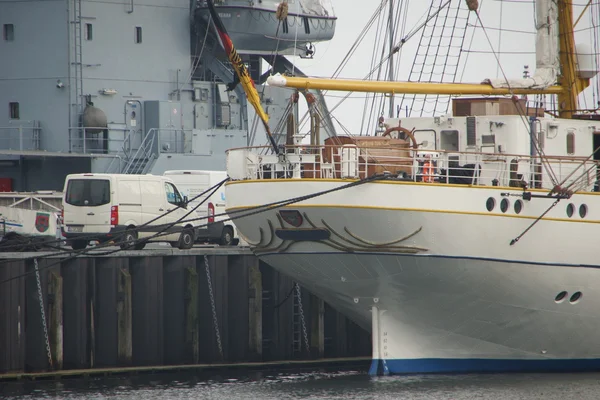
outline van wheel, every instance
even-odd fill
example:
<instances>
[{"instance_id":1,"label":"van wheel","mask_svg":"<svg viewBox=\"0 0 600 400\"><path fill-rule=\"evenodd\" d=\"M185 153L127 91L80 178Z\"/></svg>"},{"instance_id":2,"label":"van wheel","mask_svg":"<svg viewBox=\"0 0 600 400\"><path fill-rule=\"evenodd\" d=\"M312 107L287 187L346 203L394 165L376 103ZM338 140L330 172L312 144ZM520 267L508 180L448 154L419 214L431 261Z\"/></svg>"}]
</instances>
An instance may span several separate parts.
<instances>
[{"instance_id":1,"label":"van wheel","mask_svg":"<svg viewBox=\"0 0 600 400\"><path fill-rule=\"evenodd\" d=\"M75 240L70 243L70 244L73 250L82 250L86 248L88 244L88 241L82 240Z\"/></svg>"},{"instance_id":2,"label":"van wheel","mask_svg":"<svg viewBox=\"0 0 600 400\"><path fill-rule=\"evenodd\" d=\"M133 231L124 234L122 238L122 242L121 242L120 247L122 250L133 249L131 248L135 249L136 245L134 245L134 243L137 239L137 232ZM130 230L134 227L129 227L126 229Z\"/></svg>"},{"instance_id":3,"label":"van wheel","mask_svg":"<svg viewBox=\"0 0 600 400\"><path fill-rule=\"evenodd\" d=\"M225 246L229 246L233 245L234 240L232 227L228 226L227 226L223 228L219 242L219 244Z\"/></svg>"},{"instance_id":4,"label":"van wheel","mask_svg":"<svg viewBox=\"0 0 600 400\"><path fill-rule=\"evenodd\" d=\"M193 247L194 241L194 237L193 230L187 228L182 231L179 241L179 249L190 249Z\"/></svg>"}]
</instances>

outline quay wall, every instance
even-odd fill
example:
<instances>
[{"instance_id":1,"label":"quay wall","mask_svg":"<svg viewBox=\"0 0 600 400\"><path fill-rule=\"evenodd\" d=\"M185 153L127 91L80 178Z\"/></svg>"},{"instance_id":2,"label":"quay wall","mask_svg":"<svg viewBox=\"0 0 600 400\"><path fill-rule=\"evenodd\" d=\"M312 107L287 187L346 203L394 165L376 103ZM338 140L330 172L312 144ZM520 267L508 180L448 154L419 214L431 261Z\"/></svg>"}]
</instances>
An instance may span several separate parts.
<instances>
[{"instance_id":1,"label":"quay wall","mask_svg":"<svg viewBox=\"0 0 600 400\"><path fill-rule=\"evenodd\" d=\"M124 251L106 256L85 255L75 259L38 253L0 253L0 374L82 369L178 365L190 365L202 363L275 361L369 356L371 351L370 337L368 333L303 288L300 289L301 305L293 281L260 261L248 250L241 248L195 248L191 250L156 250ZM46 329L43 320L39 293L41 289ZM39 273L39 288L36 270L36 261Z\"/></svg>"}]
</instances>

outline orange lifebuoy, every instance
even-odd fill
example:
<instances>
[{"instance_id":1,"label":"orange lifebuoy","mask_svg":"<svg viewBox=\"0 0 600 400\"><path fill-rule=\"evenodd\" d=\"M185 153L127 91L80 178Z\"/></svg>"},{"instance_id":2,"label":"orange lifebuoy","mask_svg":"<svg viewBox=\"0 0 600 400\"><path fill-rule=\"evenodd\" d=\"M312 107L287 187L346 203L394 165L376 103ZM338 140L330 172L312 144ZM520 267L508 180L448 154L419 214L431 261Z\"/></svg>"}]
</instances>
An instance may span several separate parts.
<instances>
[{"instance_id":1,"label":"orange lifebuoy","mask_svg":"<svg viewBox=\"0 0 600 400\"><path fill-rule=\"evenodd\" d=\"M424 162L422 169L422 180L423 182L427 182L429 183L434 182L435 173L435 169L432 160L428 160Z\"/></svg>"}]
</instances>

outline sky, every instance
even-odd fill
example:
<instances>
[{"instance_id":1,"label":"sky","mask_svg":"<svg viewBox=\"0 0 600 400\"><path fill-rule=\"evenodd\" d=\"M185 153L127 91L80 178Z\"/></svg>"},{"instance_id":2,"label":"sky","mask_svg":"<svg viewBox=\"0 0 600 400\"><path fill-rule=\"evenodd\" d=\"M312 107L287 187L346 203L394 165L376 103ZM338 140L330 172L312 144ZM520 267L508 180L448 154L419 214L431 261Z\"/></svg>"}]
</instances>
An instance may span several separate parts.
<instances>
[{"instance_id":1,"label":"sky","mask_svg":"<svg viewBox=\"0 0 600 400\"><path fill-rule=\"evenodd\" d=\"M463 73L461 82L470 83L480 83L483 79L501 77L504 72L509 79L522 78L524 65L528 65L531 75L535 70L535 29L534 0L480 0L480 18L490 40L481 28L470 28L464 48L470 48L472 52L462 54L461 61L468 57L468 63ZM347 0L324 0L325 5L338 17L335 36L331 41L316 43L316 52L313 59L301 59L297 57L289 56L303 72L310 76L331 77L367 22L381 3L379 0L363 0L361 3ZM378 47L374 55L374 49L376 42L376 30L373 26L338 77L343 78L363 79L370 71L373 59L380 60L382 48ZM365 117L365 93L354 93L332 113L347 130L355 134L359 134ZM407 81L420 37L420 31L402 47L402 51L394 61L400 66L395 80ZM426 0L417 0L409 3L405 26L405 34L422 23L431 2ZM329 108L335 106L346 93L342 92L328 92L327 101ZM576 41L591 42L590 29L576 34ZM582 0L575 0L574 14L578 16L586 2ZM585 28L589 26L589 19L586 15L576 28ZM492 48L496 52L501 51L499 55L501 70L492 52ZM345 133L338 123L336 127L338 135ZM363 126L363 134L375 128ZM472 14L469 23L475 25L476 17ZM469 47L470 35L474 31L475 35ZM375 113L380 113L385 109L378 106ZM399 34L395 39L397 43L404 36ZM396 7L405 1L396 1ZM301 115L307 109L301 106ZM454 5L462 0L452 0ZM499 31L500 25L505 30Z\"/></svg>"}]
</instances>

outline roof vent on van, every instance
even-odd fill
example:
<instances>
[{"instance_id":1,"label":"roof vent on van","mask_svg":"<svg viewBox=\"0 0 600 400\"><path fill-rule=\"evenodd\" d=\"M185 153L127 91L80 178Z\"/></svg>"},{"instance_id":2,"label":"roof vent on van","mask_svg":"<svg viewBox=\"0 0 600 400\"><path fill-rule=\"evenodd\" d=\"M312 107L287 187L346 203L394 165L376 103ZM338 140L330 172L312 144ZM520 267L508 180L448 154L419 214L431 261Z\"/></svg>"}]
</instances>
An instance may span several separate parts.
<instances>
[{"instance_id":1,"label":"roof vent on van","mask_svg":"<svg viewBox=\"0 0 600 400\"><path fill-rule=\"evenodd\" d=\"M183 174L190 174L192 173L188 171L184 171Z\"/></svg>"}]
</instances>

